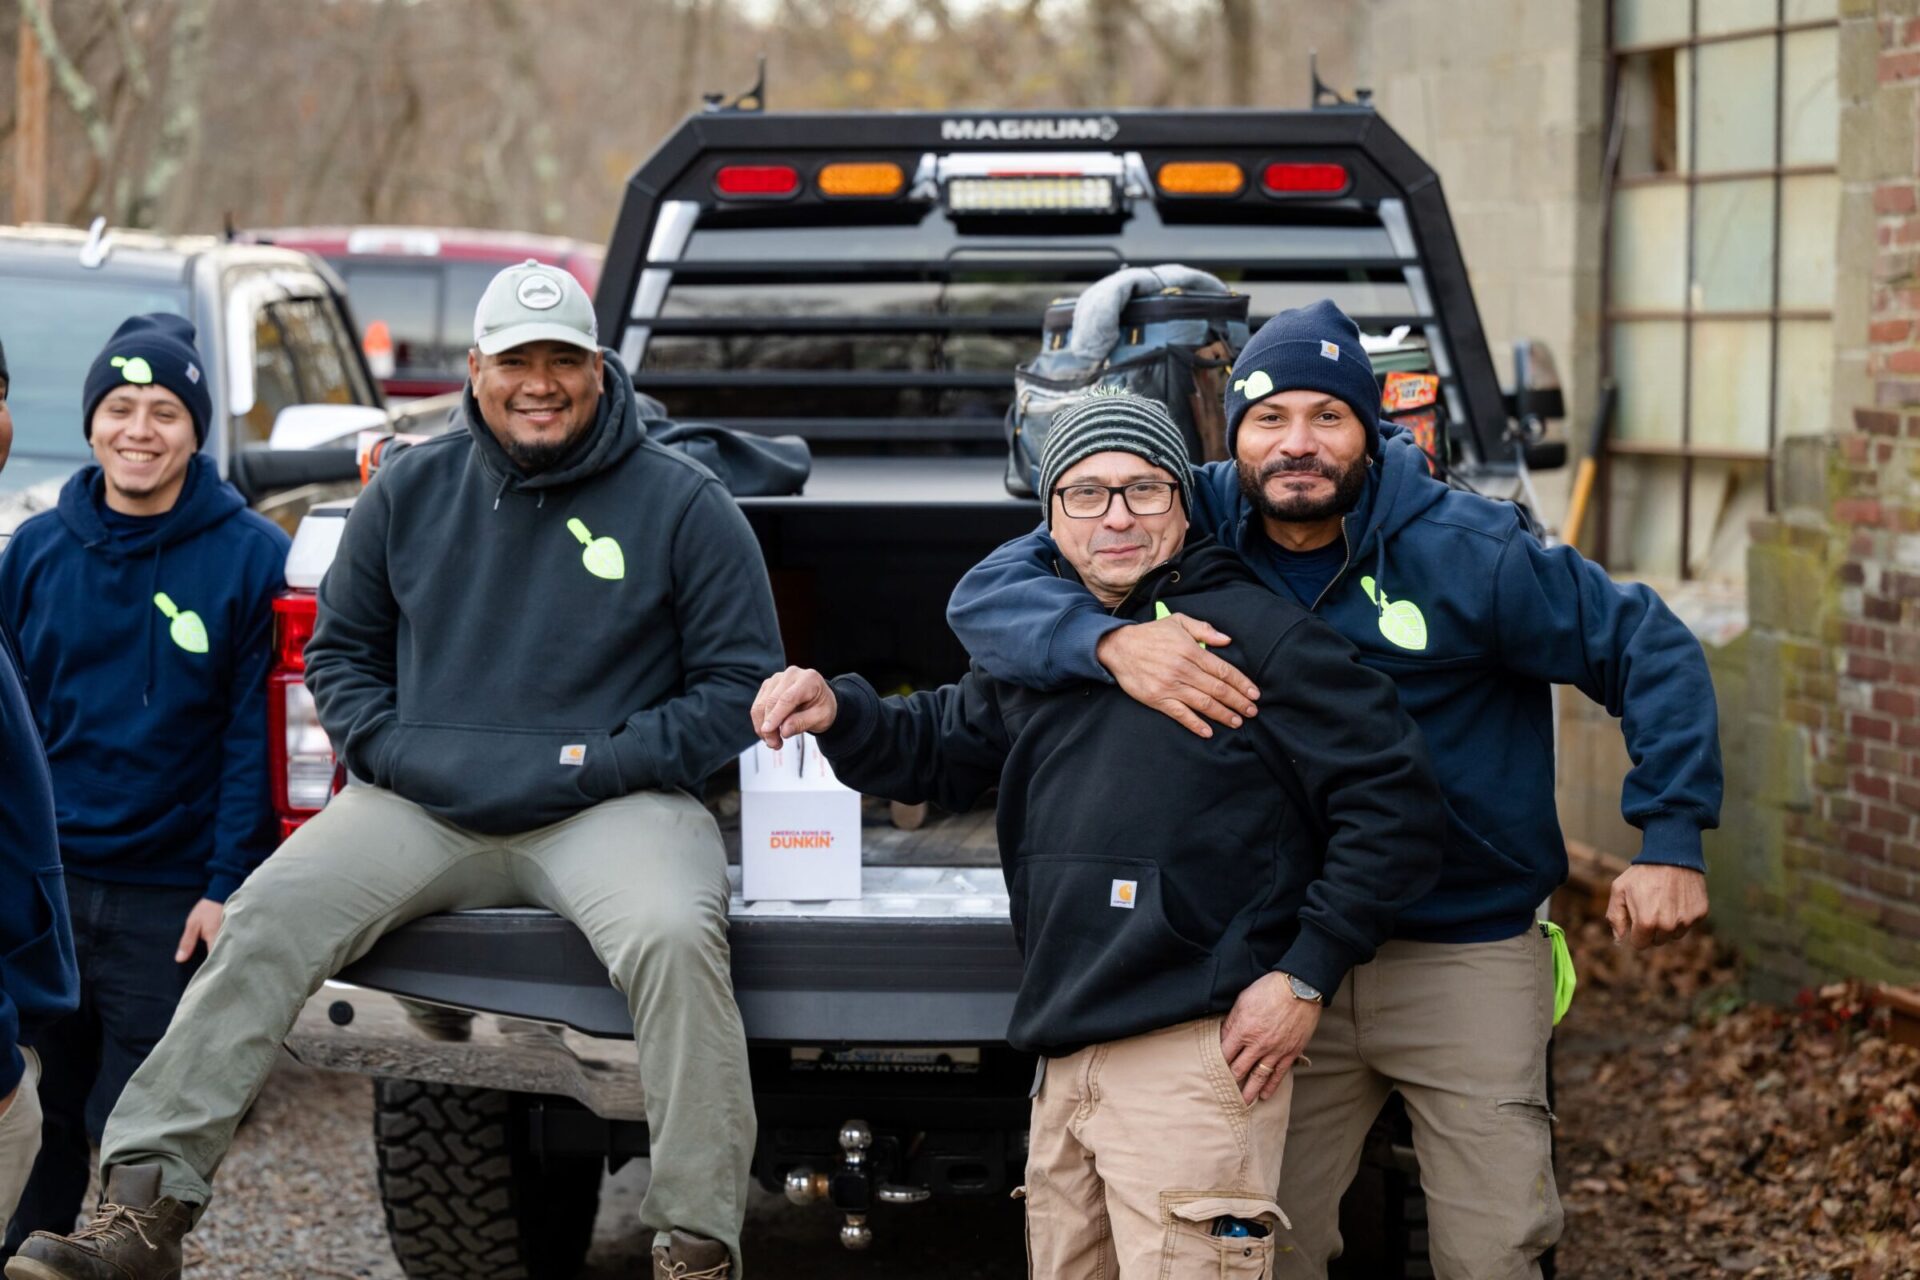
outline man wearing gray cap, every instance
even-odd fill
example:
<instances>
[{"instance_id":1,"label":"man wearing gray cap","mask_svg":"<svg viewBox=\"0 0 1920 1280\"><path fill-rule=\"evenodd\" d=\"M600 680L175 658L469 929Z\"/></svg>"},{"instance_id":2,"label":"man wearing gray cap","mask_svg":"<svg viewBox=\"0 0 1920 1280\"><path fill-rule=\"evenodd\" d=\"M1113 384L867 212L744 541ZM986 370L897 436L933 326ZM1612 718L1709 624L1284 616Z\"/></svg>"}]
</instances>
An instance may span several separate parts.
<instances>
[{"instance_id":1,"label":"man wearing gray cap","mask_svg":"<svg viewBox=\"0 0 1920 1280\"><path fill-rule=\"evenodd\" d=\"M352 782L232 896L221 935L160 1045L130 1082L106 1128L101 1157L107 1185L99 1215L75 1236L33 1235L6 1269L9 1280L172 1280L180 1274L181 1239L206 1205L211 1177L308 994L392 929L429 912L535 904L564 915L583 931L631 1006L654 1162L641 1220L655 1231L655 1276L707 1280L736 1276L755 1125L743 1033L729 978L726 856L714 821L687 792L751 741L747 711L760 680L782 664L771 591L756 540L731 498L708 471L645 439L631 382L616 356L599 348L590 300L569 274L531 261L497 275L477 309L464 427L394 456L357 501L319 596L318 625L306 651L307 683Z\"/></svg>"},{"instance_id":2,"label":"man wearing gray cap","mask_svg":"<svg viewBox=\"0 0 1920 1280\"><path fill-rule=\"evenodd\" d=\"M1355 648L1319 619L1265 591L1232 551L1188 532L1191 474L1181 433L1158 401L1114 393L1092 396L1056 415L1040 463L1051 532L1072 577L1114 615L1134 620L1206 608L1232 619L1225 659L1244 661L1275 700L1242 736L1202 740L1108 684L1035 692L973 672L942 689L882 699L864 679L791 668L768 681L753 706L754 728L769 745L812 731L841 779L867 793L963 810L998 785L998 839L1024 968L1007 1039L1043 1058L1033 1103L1025 1193L1031 1275L1060 1280L1267 1273L1288 1221L1276 1201L1296 1059L1320 1018L1319 999L1388 937L1397 911L1423 894L1438 874L1443 810L1423 747L1386 678L1359 664Z\"/></svg>"}]
</instances>

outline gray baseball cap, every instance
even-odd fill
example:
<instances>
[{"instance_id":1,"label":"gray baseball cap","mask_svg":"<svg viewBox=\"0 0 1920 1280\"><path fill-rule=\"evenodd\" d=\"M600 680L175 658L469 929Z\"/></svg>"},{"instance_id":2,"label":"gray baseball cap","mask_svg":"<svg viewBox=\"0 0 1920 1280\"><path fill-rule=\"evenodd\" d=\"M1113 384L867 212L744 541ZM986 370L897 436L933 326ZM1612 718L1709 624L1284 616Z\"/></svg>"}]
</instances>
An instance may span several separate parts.
<instances>
[{"instance_id":1,"label":"gray baseball cap","mask_svg":"<svg viewBox=\"0 0 1920 1280\"><path fill-rule=\"evenodd\" d=\"M580 283L567 271L531 260L504 270L491 280L475 311L474 342L480 353L492 355L526 343L544 340L562 342L591 351L599 350L596 318L591 301Z\"/></svg>"}]
</instances>

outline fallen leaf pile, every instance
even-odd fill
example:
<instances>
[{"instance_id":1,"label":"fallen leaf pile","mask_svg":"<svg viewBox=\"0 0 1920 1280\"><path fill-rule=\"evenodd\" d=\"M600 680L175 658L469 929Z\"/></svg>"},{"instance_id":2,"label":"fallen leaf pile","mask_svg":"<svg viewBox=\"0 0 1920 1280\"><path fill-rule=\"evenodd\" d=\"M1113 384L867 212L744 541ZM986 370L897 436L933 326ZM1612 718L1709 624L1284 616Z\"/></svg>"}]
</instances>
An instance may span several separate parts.
<instances>
[{"instance_id":1,"label":"fallen leaf pile","mask_svg":"<svg viewBox=\"0 0 1920 1280\"><path fill-rule=\"evenodd\" d=\"M1568 1220L1558 1270L1567 1280L1728 1276L1887 1280L1920 1276L1920 1051L1888 1040L1885 1011L1871 1006L1859 984L1840 984L1807 993L1787 1008L1744 1003L1733 962L1705 935L1641 954L1612 944L1604 923L1589 919L1570 931L1581 979L1579 994L1556 1039L1559 1180Z\"/></svg>"}]
</instances>

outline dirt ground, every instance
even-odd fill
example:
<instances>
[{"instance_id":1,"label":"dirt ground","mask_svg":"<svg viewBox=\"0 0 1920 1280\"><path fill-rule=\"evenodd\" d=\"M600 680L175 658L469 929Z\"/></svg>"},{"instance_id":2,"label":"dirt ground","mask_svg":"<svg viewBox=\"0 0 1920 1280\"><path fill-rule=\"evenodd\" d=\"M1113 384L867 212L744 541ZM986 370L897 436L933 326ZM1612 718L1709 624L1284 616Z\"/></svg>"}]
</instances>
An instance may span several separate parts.
<instances>
[{"instance_id":1,"label":"dirt ground","mask_svg":"<svg viewBox=\"0 0 1920 1280\"><path fill-rule=\"evenodd\" d=\"M1920 1052L1891 1044L1856 989L1832 988L1787 1009L1742 1006L1734 972L1705 937L1642 957L1610 945L1597 923L1573 931L1583 984L1560 1033L1556 1067L1560 1184L1568 1216L1558 1273L1567 1280L1659 1280L1726 1276L1891 1280L1920 1274ZM288 1061L276 1072L220 1174L222 1192L189 1242L189 1276L204 1280L305 1277L403 1280L387 1244L375 1191L368 1081L308 1070ZM832 1215L755 1191L747 1245L758 1277L925 1277L931 1280L986 1280L1023 1275L1017 1229L993 1210L899 1209L878 1217L873 1251L853 1256L838 1248ZM649 1239L633 1224L647 1169L638 1161L608 1180L585 1280L643 1275Z\"/></svg>"}]
</instances>

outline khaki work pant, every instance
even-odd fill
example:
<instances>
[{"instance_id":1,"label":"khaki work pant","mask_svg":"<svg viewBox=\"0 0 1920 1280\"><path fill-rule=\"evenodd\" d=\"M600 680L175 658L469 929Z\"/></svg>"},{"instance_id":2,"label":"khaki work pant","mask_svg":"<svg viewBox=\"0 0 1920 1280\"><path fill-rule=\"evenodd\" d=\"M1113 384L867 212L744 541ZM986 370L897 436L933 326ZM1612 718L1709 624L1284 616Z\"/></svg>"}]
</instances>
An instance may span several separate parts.
<instances>
[{"instance_id":1,"label":"khaki work pant","mask_svg":"<svg viewBox=\"0 0 1920 1280\"><path fill-rule=\"evenodd\" d=\"M1292 1089L1286 1080L1269 1100L1246 1106L1221 1050L1221 1018L1212 1017L1089 1048L1046 1062L1044 1079L1033 1103L1025 1190L1030 1277L1040 1280L1185 1280L1200 1276L1252 1280L1268 1276L1271 1256L1287 1221L1271 1196L1279 1181ZM1209 1233L1214 1219L1223 1215L1261 1223L1266 1237L1216 1237Z\"/></svg>"},{"instance_id":2,"label":"khaki work pant","mask_svg":"<svg viewBox=\"0 0 1920 1280\"><path fill-rule=\"evenodd\" d=\"M742 1026L732 993L727 936L728 883L723 843L711 816L684 793L646 792L606 801L553 825L518 835L491 837L466 831L383 789L353 784L257 869L232 898L217 942L183 998L167 1033L127 1086L104 1132L102 1166L157 1162L165 1195L204 1205L212 1177L309 994L388 932L430 912L536 904L579 925L632 1010L651 1141L653 1174L639 1216L656 1233L678 1228L725 1242L737 1258L756 1129Z\"/></svg>"},{"instance_id":3,"label":"khaki work pant","mask_svg":"<svg viewBox=\"0 0 1920 1280\"><path fill-rule=\"evenodd\" d=\"M11 1103L0 1117L0 1230L12 1218L33 1167L42 1139L42 1111L38 1098L37 1087L41 1072L39 1060L34 1050L22 1046L25 1070Z\"/></svg>"},{"instance_id":4,"label":"khaki work pant","mask_svg":"<svg viewBox=\"0 0 1920 1280\"><path fill-rule=\"evenodd\" d=\"M1337 1204L1357 1171L1365 1136L1391 1091L1400 1091L1409 1112L1427 1207L1431 1258L1437 1280L1530 1280L1541 1275L1537 1260L1559 1237L1563 1220L1550 1155L1551 1114L1546 1102L1546 1052L1552 1025L1553 977L1550 943L1535 928L1516 937L1492 943L1454 944L1391 941L1343 982L1306 1051L1311 1061L1296 1067L1292 1120L1280 1196L1295 1223L1289 1244L1279 1255L1276 1274L1289 1280L1320 1280L1341 1250Z\"/></svg>"}]
</instances>

